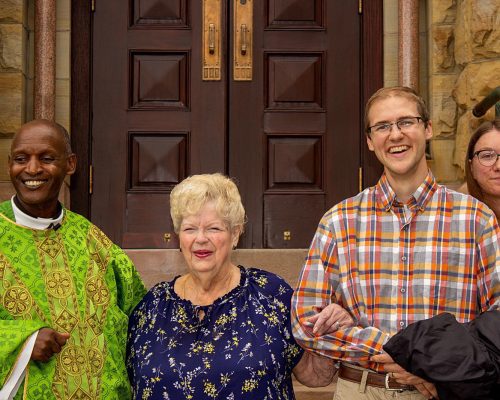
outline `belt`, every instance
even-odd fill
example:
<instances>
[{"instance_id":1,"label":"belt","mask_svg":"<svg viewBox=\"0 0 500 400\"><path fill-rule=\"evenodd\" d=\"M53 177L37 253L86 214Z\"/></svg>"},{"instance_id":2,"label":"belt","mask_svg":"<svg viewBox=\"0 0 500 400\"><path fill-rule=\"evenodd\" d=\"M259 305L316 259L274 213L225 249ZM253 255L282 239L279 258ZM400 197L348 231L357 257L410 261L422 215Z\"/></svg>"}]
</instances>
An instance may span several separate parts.
<instances>
[{"instance_id":1,"label":"belt","mask_svg":"<svg viewBox=\"0 0 500 400\"><path fill-rule=\"evenodd\" d=\"M392 391L409 391L416 390L414 386L400 384L393 380L388 374L384 374L373 372L368 372L368 376L366 381L366 385L371 386L382 388ZM364 371L341 364L339 370L339 378L349 381L357 383L361 383L363 374Z\"/></svg>"}]
</instances>

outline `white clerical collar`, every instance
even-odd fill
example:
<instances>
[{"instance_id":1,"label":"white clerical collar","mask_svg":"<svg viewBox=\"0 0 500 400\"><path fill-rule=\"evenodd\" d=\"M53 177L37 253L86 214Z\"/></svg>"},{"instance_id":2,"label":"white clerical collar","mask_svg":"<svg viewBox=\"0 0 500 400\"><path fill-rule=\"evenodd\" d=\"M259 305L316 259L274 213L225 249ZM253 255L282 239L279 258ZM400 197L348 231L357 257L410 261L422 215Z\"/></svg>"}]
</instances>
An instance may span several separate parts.
<instances>
[{"instance_id":1,"label":"white clerical collar","mask_svg":"<svg viewBox=\"0 0 500 400\"><path fill-rule=\"evenodd\" d=\"M15 195L11 198L11 202L13 210L16 223L23 226L28 228L40 230L44 230L48 228L56 227L60 227L62 220L64 216L64 209L62 208L60 213L58 217L54 218L41 218L33 217L25 213L19 209L15 203L14 199Z\"/></svg>"}]
</instances>

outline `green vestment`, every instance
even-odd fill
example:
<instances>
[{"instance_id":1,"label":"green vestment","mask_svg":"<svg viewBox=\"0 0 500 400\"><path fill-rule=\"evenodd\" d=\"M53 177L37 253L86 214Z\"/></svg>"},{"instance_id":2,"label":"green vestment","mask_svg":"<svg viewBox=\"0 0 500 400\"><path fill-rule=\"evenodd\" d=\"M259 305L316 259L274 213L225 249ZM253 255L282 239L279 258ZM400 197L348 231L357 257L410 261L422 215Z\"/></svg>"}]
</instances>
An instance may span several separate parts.
<instances>
[{"instance_id":1,"label":"green vestment","mask_svg":"<svg viewBox=\"0 0 500 400\"><path fill-rule=\"evenodd\" d=\"M128 316L146 292L144 285L132 263L123 251L109 240L102 231L83 217L68 210L64 210L64 216L60 229L33 230L16 224L10 200L0 204L0 386L6 381L27 338L42 327L49 327L59 332L68 332L71 336L64 347L46 363L29 361L24 384L19 390L15 399L62 399L81 400L108 399L125 400L131 397L125 362L125 356Z\"/></svg>"}]
</instances>

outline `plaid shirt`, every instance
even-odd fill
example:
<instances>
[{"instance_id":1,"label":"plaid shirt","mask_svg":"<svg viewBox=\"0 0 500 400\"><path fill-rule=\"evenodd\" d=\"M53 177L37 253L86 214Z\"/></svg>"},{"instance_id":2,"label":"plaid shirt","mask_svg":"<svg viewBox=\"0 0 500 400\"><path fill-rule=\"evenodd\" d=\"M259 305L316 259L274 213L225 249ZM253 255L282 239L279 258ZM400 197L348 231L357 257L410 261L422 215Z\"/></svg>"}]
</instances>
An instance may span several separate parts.
<instances>
[{"instance_id":1,"label":"plaid shirt","mask_svg":"<svg viewBox=\"0 0 500 400\"><path fill-rule=\"evenodd\" d=\"M500 306L500 253L499 249L500 229L492 211L473 197L452 191L437 184L431 172L406 204L399 203L384 174L378 184L340 203L327 212L320 222L310 247L292 303L293 334L302 347L332 358L354 362L370 368L379 369L376 364L367 361L369 356L381 352L383 344L393 335L410 324L446 312L452 313L461 322L472 320L480 313ZM312 324L306 320L331 302L338 303L354 317L357 326L318 336L312 335Z\"/></svg>"}]
</instances>

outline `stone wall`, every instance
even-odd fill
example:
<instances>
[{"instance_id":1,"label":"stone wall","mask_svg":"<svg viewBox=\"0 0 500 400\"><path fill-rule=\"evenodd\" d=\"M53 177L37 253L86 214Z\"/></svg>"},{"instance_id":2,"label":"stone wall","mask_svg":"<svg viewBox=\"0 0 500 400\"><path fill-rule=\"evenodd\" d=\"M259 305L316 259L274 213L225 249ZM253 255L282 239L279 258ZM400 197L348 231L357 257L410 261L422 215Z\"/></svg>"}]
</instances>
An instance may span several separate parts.
<instances>
[{"instance_id":1,"label":"stone wall","mask_svg":"<svg viewBox=\"0 0 500 400\"><path fill-rule=\"evenodd\" d=\"M27 71L26 58L28 40L27 15L27 0L0 0L0 166L6 166L12 135L25 120ZM0 171L0 199L9 197L12 191L6 167L2 167Z\"/></svg>"},{"instance_id":2,"label":"stone wall","mask_svg":"<svg viewBox=\"0 0 500 400\"><path fill-rule=\"evenodd\" d=\"M0 166L6 166L12 136L23 123L33 118L34 48L34 0L0 0ZM70 0L58 0L56 12L56 102L55 119L69 130L70 124ZM13 192L6 168L0 168L0 201L9 198ZM65 204L69 204L69 191L66 184L61 192L61 199Z\"/></svg>"},{"instance_id":3,"label":"stone wall","mask_svg":"<svg viewBox=\"0 0 500 400\"><path fill-rule=\"evenodd\" d=\"M433 160L431 166L438 180L452 185L462 181L464 174L463 170L467 145L472 131L484 120L475 118L471 112L472 108L493 89L500 84L500 3L496 0L436 0L428 2L429 28L429 84L431 116L433 120L434 136L431 145ZM494 109L490 109L485 118L490 119L494 118Z\"/></svg>"}]
</instances>

